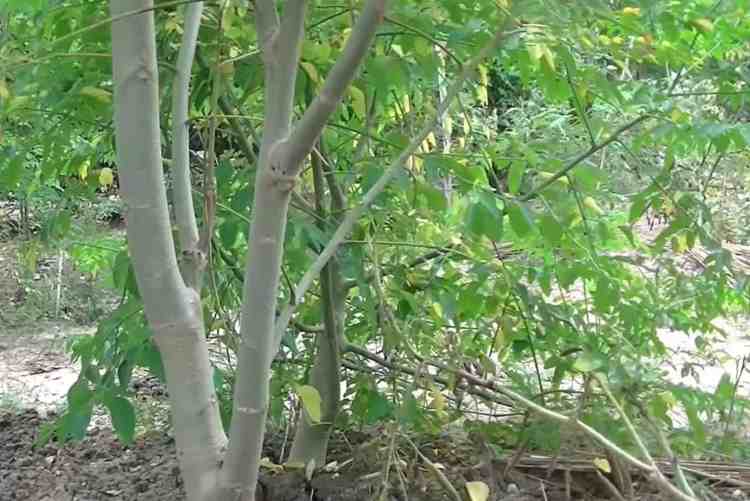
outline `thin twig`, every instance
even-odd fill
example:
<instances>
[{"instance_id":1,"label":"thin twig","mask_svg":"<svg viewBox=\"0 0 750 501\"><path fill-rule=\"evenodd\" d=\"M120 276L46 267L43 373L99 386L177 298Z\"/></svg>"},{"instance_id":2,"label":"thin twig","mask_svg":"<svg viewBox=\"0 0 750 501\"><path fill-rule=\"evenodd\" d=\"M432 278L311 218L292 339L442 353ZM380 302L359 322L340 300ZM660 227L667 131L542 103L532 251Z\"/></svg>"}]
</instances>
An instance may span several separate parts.
<instances>
[{"instance_id":1,"label":"thin twig","mask_svg":"<svg viewBox=\"0 0 750 501\"><path fill-rule=\"evenodd\" d=\"M450 495L454 501L462 501L461 496L442 471L428 458L420 451L414 442L407 438L406 438L413 448L418 457L424 462L437 478L440 483L443 487Z\"/></svg>"},{"instance_id":2,"label":"thin twig","mask_svg":"<svg viewBox=\"0 0 750 501\"><path fill-rule=\"evenodd\" d=\"M606 486L609 491L613 496L613 497L619 501L627 501L620 492L615 485L613 485L611 481L604 476L597 467L596 472L597 476L602 483Z\"/></svg>"}]
</instances>

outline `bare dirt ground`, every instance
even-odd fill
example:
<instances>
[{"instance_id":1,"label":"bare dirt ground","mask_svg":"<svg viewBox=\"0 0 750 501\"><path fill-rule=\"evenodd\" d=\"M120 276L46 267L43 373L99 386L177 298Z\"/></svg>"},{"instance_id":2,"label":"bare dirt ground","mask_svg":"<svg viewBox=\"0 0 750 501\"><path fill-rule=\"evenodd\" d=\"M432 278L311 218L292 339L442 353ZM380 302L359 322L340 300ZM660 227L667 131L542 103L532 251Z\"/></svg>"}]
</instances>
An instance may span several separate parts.
<instances>
[{"instance_id":1,"label":"bare dirt ground","mask_svg":"<svg viewBox=\"0 0 750 501\"><path fill-rule=\"evenodd\" d=\"M93 329L64 323L40 321L34 329L7 331L0 333L0 402L5 406L13 406L25 409L34 409L43 415L58 409L64 400L68 390L78 377L78 369L64 350L64 340L73 336L91 334Z\"/></svg>"},{"instance_id":2,"label":"bare dirt ground","mask_svg":"<svg viewBox=\"0 0 750 501\"><path fill-rule=\"evenodd\" d=\"M483 458L475 444L436 440L418 443L418 447L430 462L416 460L410 446L399 438L392 441L387 429L374 429L367 432L335 437L331 448L329 468L317 473L308 481L301 470L278 471L267 467L261 473L258 501L362 501L369 500L406 501L454 500L442 482L447 481L462 493L467 482L480 480L490 485L495 500L522 501L609 500L607 489L591 468L570 466L567 474L559 469L548 469L552 461L541 462L532 456L506 475L504 462ZM83 442L61 446L54 443L35 449L31 446L44 420L34 410L0 415L0 499L11 501L185 500L176 460L173 440L165 433L153 432L142 435L130 446L123 446L108 428L94 428ZM653 489L645 479L634 477L635 500L648 501L667 499ZM725 485L714 488L720 499L741 501L747 499L738 487ZM271 462L277 462L283 436L271 435L265 445L265 453ZM388 454L395 455L396 472L389 477L384 474Z\"/></svg>"}]
</instances>

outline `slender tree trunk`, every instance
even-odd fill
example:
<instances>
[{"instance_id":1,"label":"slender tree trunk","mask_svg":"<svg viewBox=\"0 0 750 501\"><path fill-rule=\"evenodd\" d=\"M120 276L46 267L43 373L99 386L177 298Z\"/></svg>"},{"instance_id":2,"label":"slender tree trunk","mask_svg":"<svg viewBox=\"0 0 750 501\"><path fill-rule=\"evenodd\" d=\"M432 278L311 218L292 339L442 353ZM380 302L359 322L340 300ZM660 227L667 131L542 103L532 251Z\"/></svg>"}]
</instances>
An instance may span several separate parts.
<instances>
[{"instance_id":1,"label":"slender tree trunk","mask_svg":"<svg viewBox=\"0 0 750 501\"><path fill-rule=\"evenodd\" d=\"M443 154L450 154L452 143L452 118L448 112L439 121L439 127L440 139ZM439 62L438 73L438 92L440 101L445 101L448 90L448 83L446 77L446 59L442 51L436 48L435 52ZM441 187L448 206L452 206L453 196L453 177L449 172L441 180Z\"/></svg>"},{"instance_id":2,"label":"slender tree trunk","mask_svg":"<svg viewBox=\"0 0 750 501\"><path fill-rule=\"evenodd\" d=\"M156 60L155 35L152 0L111 0L112 38L114 82L115 130L121 193L126 204L128 245L146 315L164 364L169 392L178 457L188 497L192 501L205 501L215 487L221 452L226 442L221 426L204 332L201 305L198 293L185 285L178 266L167 205L162 168L159 119L158 74ZM135 15L124 15L135 11L143 12Z\"/></svg>"},{"instance_id":3,"label":"slender tree trunk","mask_svg":"<svg viewBox=\"0 0 750 501\"><path fill-rule=\"evenodd\" d=\"M312 423L303 412L300 416L288 460L291 463L300 462L306 464L313 460L318 467L326 463L328 444L340 407L341 357L341 332L343 328L343 314L345 306L342 295L342 287L337 264L332 259L321 274L321 290L324 296L322 306L326 311L326 319L324 323L324 331L318 334L316 340L316 357L310 376L309 384L317 389L321 397L322 409L320 423Z\"/></svg>"},{"instance_id":4,"label":"slender tree trunk","mask_svg":"<svg viewBox=\"0 0 750 501\"><path fill-rule=\"evenodd\" d=\"M313 460L318 467L326 463L328 444L340 407L341 361L341 347L343 339L344 320L346 308L345 298L347 293L339 269L338 260L334 256L321 271L321 307L324 327L323 332L317 334L315 358L309 382L319 393L321 398L321 420L318 424L311 422L306 414L302 413L299 418L288 461L292 463L300 462L306 464ZM318 225L324 232L327 221L335 226L339 225L344 206L344 196L326 159L321 140L318 151L313 155L312 161L316 202L316 209L319 215ZM331 209L327 215L323 203L325 187L324 176L328 181L331 203Z\"/></svg>"},{"instance_id":5,"label":"slender tree trunk","mask_svg":"<svg viewBox=\"0 0 750 501\"><path fill-rule=\"evenodd\" d=\"M186 285L199 291L202 272L205 265L205 257L199 248L199 234L196 221L193 200L189 153L189 121L188 112L190 99L189 87L191 71L197 44L197 38L204 2L196 2L186 6L183 40L178 56L172 94L172 154L174 178L174 207L180 247L182 275Z\"/></svg>"},{"instance_id":6,"label":"slender tree trunk","mask_svg":"<svg viewBox=\"0 0 750 501\"><path fill-rule=\"evenodd\" d=\"M271 362L278 348L276 333L276 305L289 201L297 178L304 162L353 79L372 42L377 28L385 13L385 0L369 0L340 57L329 73L318 95L292 130L291 124L295 85L304 30L306 0L290 0L285 3L283 15L280 20L274 0L256 0L255 9L257 30L263 51L266 100L264 132L260 150L251 226L241 322L241 340L229 446L222 471L221 482L223 499L254 501L267 411Z\"/></svg>"}]
</instances>

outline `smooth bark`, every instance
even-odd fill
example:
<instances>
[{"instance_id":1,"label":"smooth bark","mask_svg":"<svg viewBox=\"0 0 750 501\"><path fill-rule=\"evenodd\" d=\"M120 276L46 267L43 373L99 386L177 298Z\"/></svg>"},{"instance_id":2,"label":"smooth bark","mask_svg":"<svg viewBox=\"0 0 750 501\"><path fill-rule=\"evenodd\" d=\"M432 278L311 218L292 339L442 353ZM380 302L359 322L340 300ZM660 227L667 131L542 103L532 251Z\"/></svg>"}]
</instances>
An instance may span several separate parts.
<instances>
[{"instance_id":1,"label":"smooth bark","mask_svg":"<svg viewBox=\"0 0 750 501\"><path fill-rule=\"evenodd\" d=\"M200 282L200 276L205 263L205 257L201 255L199 247L199 236L193 201L189 154L189 125L188 118L191 71L197 44L197 38L203 10L203 2L196 2L187 5L185 9L185 18L182 42L175 67L175 75L173 85L172 112L172 154L174 178L174 208L182 261L182 275L186 285L198 289Z\"/></svg>"},{"instance_id":2,"label":"smooth bark","mask_svg":"<svg viewBox=\"0 0 750 501\"><path fill-rule=\"evenodd\" d=\"M128 246L148 321L162 356L169 391L178 457L189 500L200 501L209 499L216 482L221 452L226 442L221 426L204 332L200 298L196 291L185 285L179 270L168 212L162 167L159 120L158 78L155 43L155 31L151 0L111 0L110 7L113 18L112 37L116 144L122 196L126 206ZM134 15L122 15L139 9L146 12Z\"/></svg>"},{"instance_id":3,"label":"smooth bark","mask_svg":"<svg viewBox=\"0 0 750 501\"><path fill-rule=\"evenodd\" d=\"M266 113L259 155L245 279L237 380L229 444L222 430L205 337L199 291L202 255L192 203L186 135L190 72L200 19L200 6L189 5L174 90L174 166L178 171L176 189L176 214L185 267L181 273L172 236L162 169L159 118L158 80L152 0L111 0L116 138L122 193L127 209L129 247L147 317L163 359L169 389L178 457L189 501L254 501L265 425L271 361L277 349L274 336L276 304L287 214L295 179L331 113L335 110L365 57L385 12L386 0L368 0L339 61L334 66L321 91L294 130L291 126L295 87L307 5L305 0L286 1L283 16L279 17L274 0L255 1L256 20L265 62ZM340 357L338 347L328 344L330 357ZM324 358L321 367L337 367L336 362Z\"/></svg>"},{"instance_id":4,"label":"smooth bark","mask_svg":"<svg viewBox=\"0 0 750 501\"><path fill-rule=\"evenodd\" d=\"M277 350L274 334L276 305L289 200L302 164L322 131L328 118L338 104L366 54L385 9L385 0L370 0L363 10L381 13L358 22L343 52L344 68L337 62L323 87L325 95L310 107L293 131L291 127L294 92L304 28L306 5L305 0L291 0L285 3L283 16L279 19L274 0L258 0L255 4L257 31L260 35L265 69L265 117L263 138L261 144L249 238L248 261L245 276L238 368L229 445L221 477L222 496L243 501L254 501L267 411L271 362Z\"/></svg>"}]
</instances>

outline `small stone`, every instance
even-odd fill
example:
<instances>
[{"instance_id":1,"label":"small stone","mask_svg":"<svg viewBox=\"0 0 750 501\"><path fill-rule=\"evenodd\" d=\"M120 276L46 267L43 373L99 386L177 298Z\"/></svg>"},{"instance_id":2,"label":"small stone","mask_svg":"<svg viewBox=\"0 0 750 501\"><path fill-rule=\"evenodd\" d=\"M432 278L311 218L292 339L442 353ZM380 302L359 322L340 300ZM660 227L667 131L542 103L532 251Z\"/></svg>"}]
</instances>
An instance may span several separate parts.
<instances>
[{"instance_id":1,"label":"small stone","mask_svg":"<svg viewBox=\"0 0 750 501\"><path fill-rule=\"evenodd\" d=\"M507 492L510 494L518 494L520 491L518 486L514 483L509 483L507 487Z\"/></svg>"}]
</instances>

